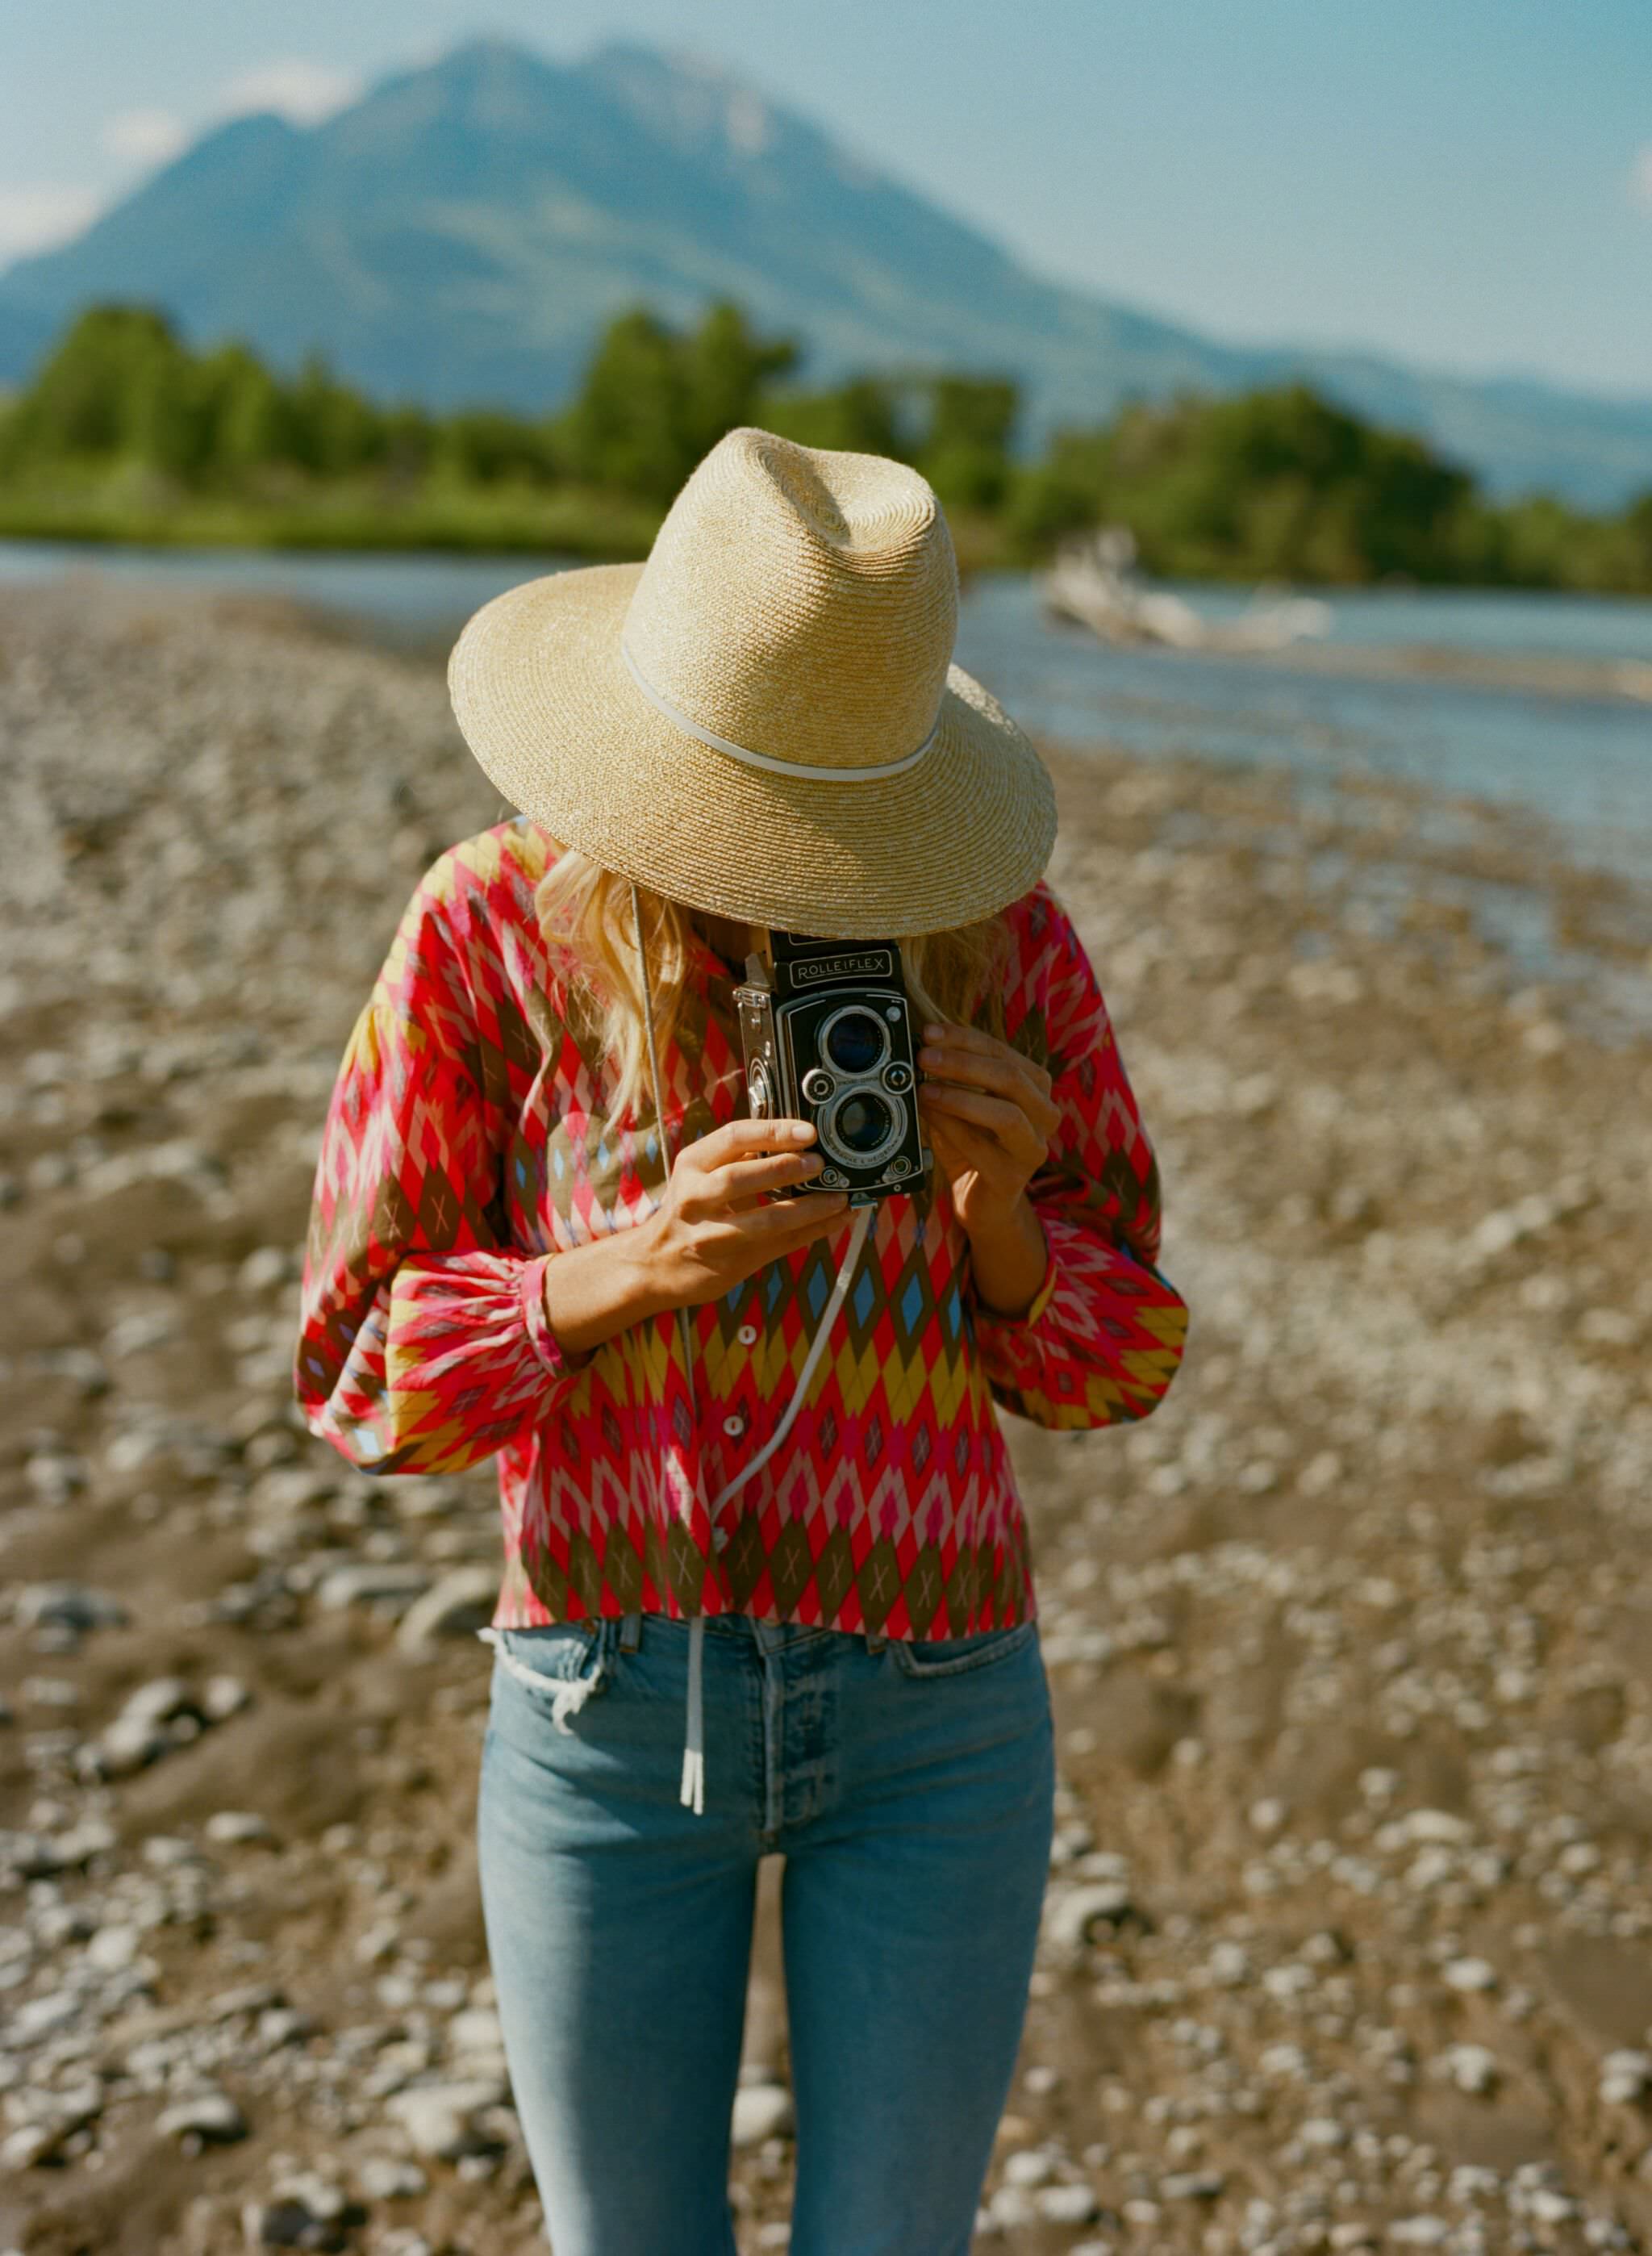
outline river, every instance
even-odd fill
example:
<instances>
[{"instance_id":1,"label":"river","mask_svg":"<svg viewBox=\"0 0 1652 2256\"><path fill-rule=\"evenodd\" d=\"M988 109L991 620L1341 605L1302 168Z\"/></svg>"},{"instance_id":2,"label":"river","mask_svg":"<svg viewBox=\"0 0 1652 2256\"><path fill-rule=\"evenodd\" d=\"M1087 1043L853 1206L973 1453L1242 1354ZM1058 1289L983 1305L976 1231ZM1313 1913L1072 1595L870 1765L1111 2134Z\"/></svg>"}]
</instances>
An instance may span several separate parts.
<instances>
[{"instance_id":1,"label":"river","mask_svg":"<svg viewBox=\"0 0 1652 2256\"><path fill-rule=\"evenodd\" d=\"M1557 825L1570 857L1638 879L1652 870L1652 703L1606 694L1538 693L1473 673L1512 657L1652 667L1652 601L1468 590L1323 590L1331 627L1309 655L1348 658L1348 673L1276 659L1108 646L1043 616L1035 580L1023 574L993 574L972 580L962 601L957 656L1030 731L1075 744L1106 740L1149 758L1184 752L1244 763L1283 763L1308 774L1365 770L1536 814ZM390 639L425 644L447 635L491 595L555 566L534 557L159 550L0 542L0 587L89 569L119 577L285 597L340 614ZM1357 667L1374 652L1456 654L1455 667L1362 673ZM1177 585L1177 590L1208 617L1228 617L1246 598L1231 589Z\"/></svg>"}]
</instances>

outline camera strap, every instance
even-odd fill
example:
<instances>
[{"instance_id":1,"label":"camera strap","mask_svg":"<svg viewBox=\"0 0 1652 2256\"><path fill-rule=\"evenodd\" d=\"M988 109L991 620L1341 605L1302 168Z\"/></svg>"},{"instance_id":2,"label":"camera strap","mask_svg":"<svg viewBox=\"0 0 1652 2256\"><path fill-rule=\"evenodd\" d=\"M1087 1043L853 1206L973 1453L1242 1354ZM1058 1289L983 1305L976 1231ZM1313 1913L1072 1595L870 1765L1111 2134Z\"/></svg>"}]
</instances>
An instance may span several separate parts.
<instances>
[{"instance_id":1,"label":"camera strap","mask_svg":"<svg viewBox=\"0 0 1652 2256\"><path fill-rule=\"evenodd\" d=\"M868 1204L855 1212L848 1241L786 1411L765 1445L721 1491L708 1508L713 1524L721 1508L767 1461L785 1437L806 1397L810 1383L848 1287L876 1209ZM684 1765L679 1799L699 1815L704 1810L703 1611L691 1616ZM673 1166L657 1054L650 986L637 885L629 882L634 929L639 957L639 981L655 1110L667 1183ZM692 1339L686 1307L680 1303L676 1309L690 1405L698 1423L692 1357Z\"/></svg>"}]
</instances>

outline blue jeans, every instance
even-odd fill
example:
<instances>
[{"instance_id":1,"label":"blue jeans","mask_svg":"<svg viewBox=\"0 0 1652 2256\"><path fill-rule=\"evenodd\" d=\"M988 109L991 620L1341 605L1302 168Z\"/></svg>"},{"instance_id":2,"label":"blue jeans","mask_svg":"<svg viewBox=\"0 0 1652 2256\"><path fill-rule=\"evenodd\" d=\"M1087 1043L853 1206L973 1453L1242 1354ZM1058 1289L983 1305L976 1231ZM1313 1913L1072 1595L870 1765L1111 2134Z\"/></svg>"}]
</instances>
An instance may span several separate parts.
<instances>
[{"instance_id":1,"label":"blue jeans","mask_svg":"<svg viewBox=\"0 0 1652 2256\"><path fill-rule=\"evenodd\" d=\"M476 1804L481 1893L510 2080L555 2256L735 2256L727 2181L760 1856L782 1852L782 1937L798 2150L791 2256L965 2256L1020 2043L1051 1841L1055 1777L1049 1693L1036 1622L925 1644L889 1640L874 1651L858 1634L726 1615L707 1620L704 1645L705 1811L679 1801L688 1625L650 1613L628 1651L618 1619L499 1633ZM586 1696L556 1710L557 1688L578 1682Z\"/></svg>"}]
</instances>

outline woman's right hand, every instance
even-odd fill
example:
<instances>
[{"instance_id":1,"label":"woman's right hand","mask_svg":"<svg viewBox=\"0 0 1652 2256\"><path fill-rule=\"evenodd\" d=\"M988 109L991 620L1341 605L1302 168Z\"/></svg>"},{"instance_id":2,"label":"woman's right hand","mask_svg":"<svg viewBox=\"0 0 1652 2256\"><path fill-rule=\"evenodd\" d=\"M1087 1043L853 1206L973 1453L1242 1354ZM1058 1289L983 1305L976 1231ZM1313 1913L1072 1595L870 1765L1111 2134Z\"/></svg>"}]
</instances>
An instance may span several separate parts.
<instances>
[{"instance_id":1,"label":"woman's right hand","mask_svg":"<svg viewBox=\"0 0 1652 2256\"><path fill-rule=\"evenodd\" d=\"M834 1229L847 1208L843 1192L819 1192L765 1202L763 1195L814 1176L825 1164L819 1153L804 1148L815 1140L815 1124L802 1119L762 1120L741 1117L725 1123L678 1153L659 1208L635 1230L636 1251L646 1265L651 1295L660 1307L692 1306L718 1299L763 1265Z\"/></svg>"}]
</instances>

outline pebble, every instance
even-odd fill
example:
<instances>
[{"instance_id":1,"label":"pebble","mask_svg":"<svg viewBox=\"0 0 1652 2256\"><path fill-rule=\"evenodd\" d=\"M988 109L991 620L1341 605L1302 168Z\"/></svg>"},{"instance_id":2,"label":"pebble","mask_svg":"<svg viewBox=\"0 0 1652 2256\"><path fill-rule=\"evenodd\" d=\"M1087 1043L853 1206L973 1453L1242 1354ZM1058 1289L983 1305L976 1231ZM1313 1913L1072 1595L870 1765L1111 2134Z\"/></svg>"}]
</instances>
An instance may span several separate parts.
<instances>
[{"instance_id":1,"label":"pebble","mask_svg":"<svg viewBox=\"0 0 1652 2256\"><path fill-rule=\"evenodd\" d=\"M356 2182L362 2197L369 2202L418 2198L428 2189L429 2180L426 2173L411 2161L390 2156L369 2156L357 2167Z\"/></svg>"},{"instance_id":2,"label":"pebble","mask_svg":"<svg viewBox=\"0 0 1652 2256\"><path fill-rule=\"evenodd\" d=\"M238 1844L249 1842L267 1842L274 1839L274 1830L266 1818L255 1811L223 1810L212 1813L204 1822L203 1832L207 1840L219 1844Z\"/></svg>"},{"instance_id":3,"label":"pebble","mask_svg":"<svg viewBox=\"0 0 1652 2256\"><path fill-rule=\"evenodd\" d=\"M20 1627L57 1626L78 1632L124 1625L130 1618L124 1604L112 1595L88 1585L66 1580L23 1586L16 1597L14 1617Z\"/></svg>"},{"instance_id":4,"label":"pebble","mask_svg":"<svg viewBox=\"0 0 1652 2256\"><path fill-rule=\"evenodd\" d=\"M754 2083L739 2086L734 2100L731 2137L736 2149L759 2145L767 2139L789 2133L795 2121L792 2097L790 2090L777 2084Z\"/></svg>"},{"instance_id":5,"label":"pebble","mask_svg":"<svg viewBox=\"0 0 1652 2256\"><path fill-rule=\"evenodd\" d=\"M503 2078L468 2078L407 2088L388 2096L385 2111L403 2126L418 2154L451 2161L480 2143L473 2119L482 2110L496 2104L508 2097L508 2085Z\"/></svg>"},{"instance_id":6,"label":"pebble","mask_svg":"<svg viewBox=\"0 0 1652 2256\"><path fill-rule=\"evenodd\" d=\"M366 1561L333 1568L322 1579L316 1591L317 1601L323 1608L338 1609L370 1602L412 1602L428 1590L432 1580L429 1570L420 1566Z\"/></svg>"},{"instance_id":7,"label":"pebble","mask_svg":"<svg viewBox=\"0 0 1652 2256\"><path fill-rule=\"evenodd\" d=\"M1084 2225L1095 2220L1101 2206L1093 2188L1080 2182L1042 2185L1033 2195L1033 2206L1037 2216L1051 2223L1070 2225Z\"/></svg>"},{"instance_id":8,"label":"pebble","mask_svg":"<svg viewBox=\"0 0 1652 2256\"><path fill-rule=\"evenodd\" d=\"M1455 2256L1627 2247L1651 2088L1638 2018L1602 2041L1599 2002L1634 1997L1652 1936L1652 1873L1629 1812L1652 1803L1652 1723L1634 1654L1652 1464L1652 1257L1643 1211L1648 1054L1593 1045L1569 1026L1588 988L1505 1009L1507 966L1472 939L1356 931L1378 865L1425 912L1433 889L1548 879L1511 828L1324 765L1304 799L1283 779L1095 754L1078 774L1052 871L1091 940L1170 1184L1167 1260L1195 1309L1187 1370L1153 1418L1093 1435L1004 1421L1036 1498L1046 1658L1061 1703L1058 1820L1023 2070L988 2224L1098 2255L1290 2256L1437 2244ZM0 1591L31 1686L4 1725L18 1786L0 1854L10 1896L0 1933L0 2166L92 2245L96 2166L155 2119L214 2092L248 2122L233 2195L193 2168L179 2244L228 2248L243 2231L347 2234L378 2256L523 2245L538 2231L489 1979L448 1936L475 1909L461 1791L486 1724L486 1687L462 1646L496 1599L496 1505L488 1467L453 1479L359 1477L292 1415L289 1349L303 1249L270 1218L301 1199L339 1050L419 854L492 819L456 760L440 670L192 611L129 635L89 594L56 608L23 590L0 617L0 726L19 786L0 869L15 943L0 974L0 1020L54 1026L0 1075L11 1199L59 1291L97 1244L91 1201L158 1216L73 1347L23 1348L0 1364L24 1408L10 1438L33 1580ZM791 2097L770 2077L771 2109L735 2156L742 2245L783 2245ZM64 885L65 744L79 797L125 807L93 894ZM335 1728L314 1764L320 1822L288 1789L281 1728L307 1710ZM121 1591L81 1578L66 1534L112 1506L123 1528ZM170 1563L202 1544L225 1547L224 1579L169 1603ZM1569 1099L1514 1035L1564 1021ZM1463 2159L1540 2144L1560 2165L1488 2171ZM373 2203L402 2204L406 2226L343 2222ZM141 953L148 987L140 1015L121 982Z\"/></svg>"},{"instance_id":9,"label":"pebble","mask_svg":"<svg viewBox=\"0 0 1652 2256\"><path fill-rule=\"evenodd\" d=\"M1115 1925L1131 1912L1131 1893L1126 1883L1107 1880L1049 1892L1044 1915L1044 1933L1057 1952L1071 1956L1081 1952L1098 1927Z\"/></svg>"},{"instance_id":10,"label":"pebble","mask_svg":"<svg viewBox=\"0 0 1652 2256\"><path fill-rule=\"evenodd\" d=\"M1652 2054L1634 2049L1622 2049L1607 2055L1602 2063L1599 2094L1604 2104L1633 2104L1644 2098L1652 2084Z\"/></svg>"},{"instance_id":11,"label":"pebble","mask_svg":"<svg viewBox=\"0 0 1652 2256\"><path fill-rule=\"evenodd\" d=\"M200 2144L233 2141L246 2135L248 2126L244 2115L234 2097L223 2091L206 2091L181 2099L162 2111L156 2123L158 2135L179 2138Z\"/></svg>"}]
</instances>

